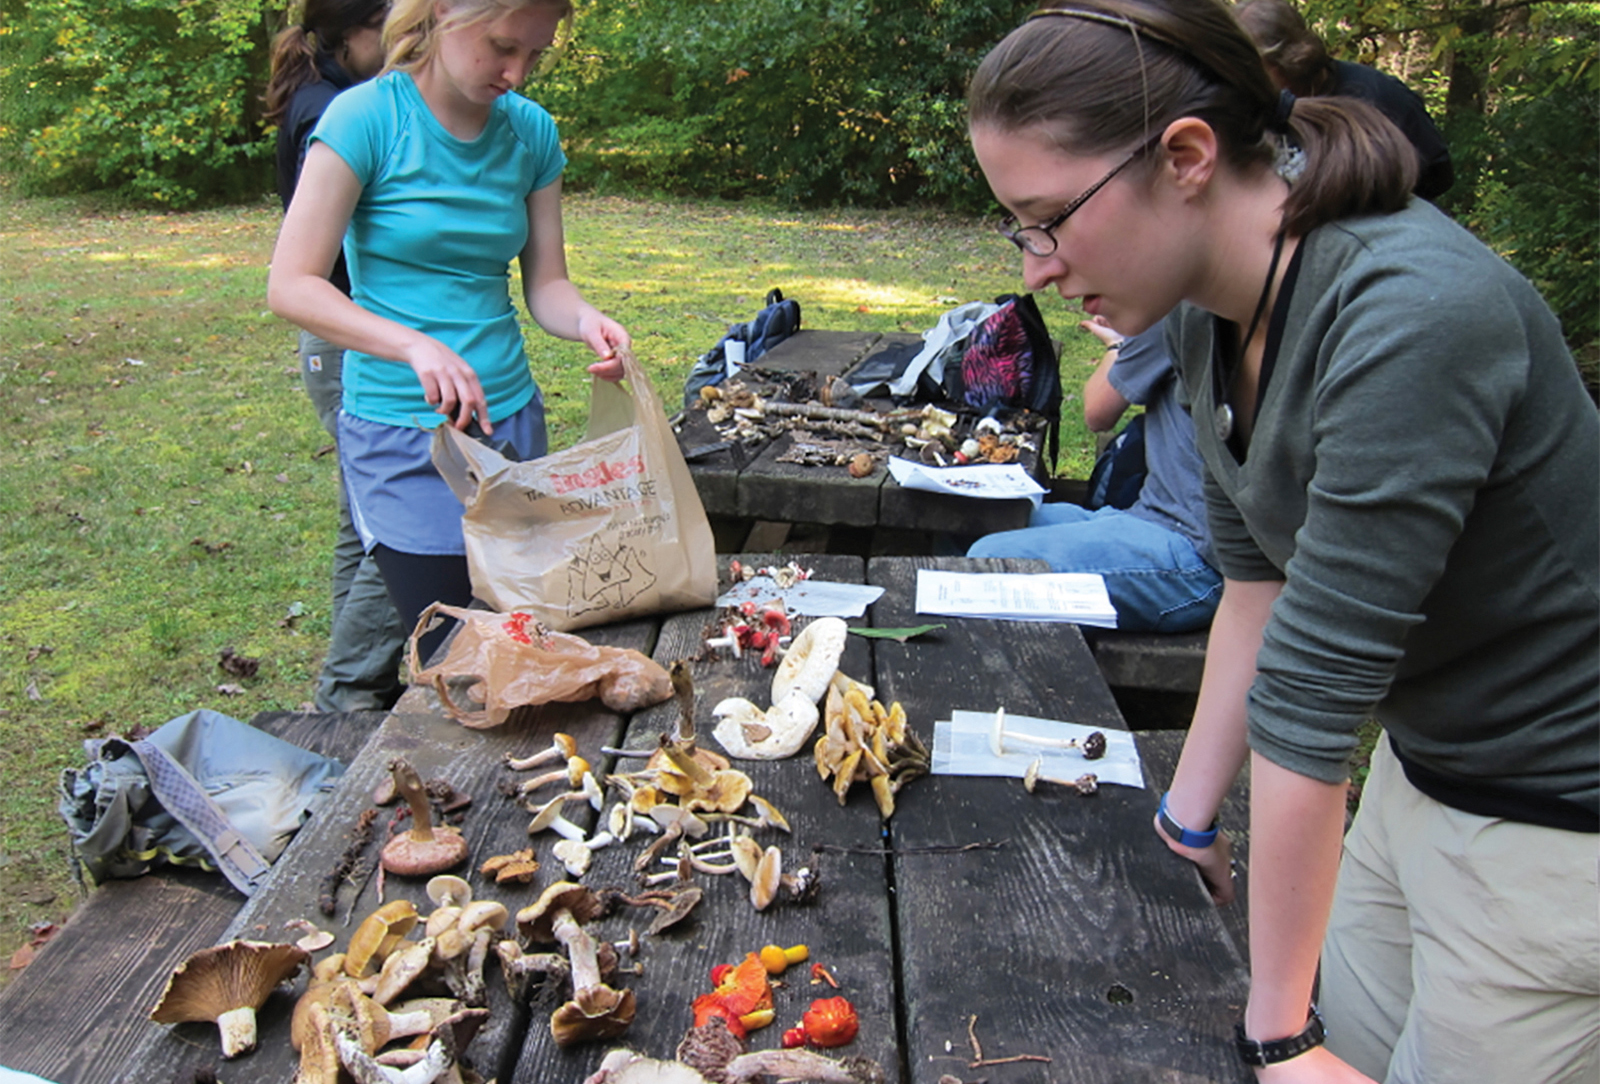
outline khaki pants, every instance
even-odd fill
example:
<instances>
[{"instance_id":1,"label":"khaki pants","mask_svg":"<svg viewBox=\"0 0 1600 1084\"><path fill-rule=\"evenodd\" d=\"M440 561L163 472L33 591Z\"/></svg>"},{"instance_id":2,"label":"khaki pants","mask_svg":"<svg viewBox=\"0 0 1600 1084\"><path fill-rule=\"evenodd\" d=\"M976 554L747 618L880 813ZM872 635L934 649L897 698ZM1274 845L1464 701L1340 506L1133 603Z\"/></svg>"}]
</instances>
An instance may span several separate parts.
<instances>
[{"instance_id":1,"label":"khaki pants","mask_svg":"<svg viewBox=\"0 0 1600 1084\"><path fill-rule=\"evenodd\" d=\"M1488 818L1455 810L1424 796L1411 785L1385 739L1379 743L1357 817L1346 839L1335 901L1322 956L1321 998L1330 1050L1366 1074L1389 1084L1476 1082L1514 1084L1600 1081L1600 889L1596 889L1600 837Z\"/></svg>"}]
</instances>

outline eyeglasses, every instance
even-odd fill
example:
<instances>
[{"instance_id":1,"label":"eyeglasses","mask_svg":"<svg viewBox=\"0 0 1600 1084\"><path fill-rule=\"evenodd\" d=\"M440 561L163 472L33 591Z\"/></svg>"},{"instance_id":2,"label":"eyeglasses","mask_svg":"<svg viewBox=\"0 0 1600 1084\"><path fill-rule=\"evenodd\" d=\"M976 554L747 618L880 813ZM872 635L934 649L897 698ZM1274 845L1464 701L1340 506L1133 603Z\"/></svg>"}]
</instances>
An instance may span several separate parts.
<instances>
[{"instance_id":1,"label":"eyeglasses","mask_svg":"<svg viewBox=\"0 0 1600 1084\"><path fill-rule=\"evenodd\" d=\"M996 226L997 232L1024 252L1039 257L1048 257L1058 249L1055 231L1096 193L1136 159L1145 153L1159 141L1161 133L1157 133L1137 148L1099 180L1066 205L1062 211L1049 221L1035 226L1019 227L1015 216L1008 214Z\"/></svg>"}]
</instances>

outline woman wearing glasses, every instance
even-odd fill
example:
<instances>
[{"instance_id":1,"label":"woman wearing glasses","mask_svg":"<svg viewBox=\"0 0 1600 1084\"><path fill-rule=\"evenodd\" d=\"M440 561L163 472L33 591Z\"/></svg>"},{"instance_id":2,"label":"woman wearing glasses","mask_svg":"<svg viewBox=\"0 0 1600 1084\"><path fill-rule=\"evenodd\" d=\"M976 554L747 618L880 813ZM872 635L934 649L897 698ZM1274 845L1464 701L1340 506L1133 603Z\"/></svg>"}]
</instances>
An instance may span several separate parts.
<instances>
[{"instance_id":1,"label":"woman wearing glasses","mask_svg":"<svg viewBox=\"0 0 1600 1084\"><path fill-rule=\"evenodd\" d=\"M567 275L560 205L560 175L565 164L554 123L546 111L517 93L571 12L570 0L397 0L385 25L386 73L337 97L314 132L299 185L276 245L268 287L272 311L346 349L339 433L341 465L356 526L408 628L432 601L464 606L472 599L458 502L431 463L431 431L444 422L503 443L512 458L534 458L547 450L542 400L531 375L509 289L509 263L518 260L528 312L551 335L583 342L600 358L588 371L606 379L619 379L627 332L584 300ZM347 298L328 280L343 242L353 294ZM424 655L443 638L443 628L421 643Z\"/></svg>"},{"instance_id":2,"label":"woman wearing glasses","mask_svg":"<svg viewBox=\"0 0 1600 1084\"><path fill-rule=\"evenodd\" d=\"M1600 1063L1600 947L1594 834L1600 825L1600 424L1550 310L1525 280L1429 204L1410 198L1417 158L1398 130L1365 104L1278 95L1249 37L1215 0L1082 0L1038 12L986 57L969 89L972 146L997 199L1014 214L1028 288L1048 285L1130 335L1187 301L1166 327L1196 422L1215 548L1225 579L1193 726L1156 829L1216 887L1230 875L1214 814L1247 754L1252 770L1251 995L1237 1040L1263 1080L1592 1080ZM1356 819L1343 839L1346 781L1358 725L1373 716L1385 726ZM1310 1003L1319 960L1326 1034Z\"/></svg>"}]
</instances>

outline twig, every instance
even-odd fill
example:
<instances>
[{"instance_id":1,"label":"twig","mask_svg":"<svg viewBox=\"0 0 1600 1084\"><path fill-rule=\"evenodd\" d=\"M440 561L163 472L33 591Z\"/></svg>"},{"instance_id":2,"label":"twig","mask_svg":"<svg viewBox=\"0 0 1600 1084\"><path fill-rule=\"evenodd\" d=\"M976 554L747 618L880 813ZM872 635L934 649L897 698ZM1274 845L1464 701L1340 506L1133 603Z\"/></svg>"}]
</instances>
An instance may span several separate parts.
<instances>
[{"instance_id":1,"label":"twig","mask_svg":"<svg viewBox=\"0 0 1600 1084\"><path fill-rule=\"evenodd\" d=\"M351 835L351 840L323 882L324 886L318 901L319 908L324 915L332 917L337 911L337 895L340 887L350 875L362 857L372 837L373 825L379 813L378 808L368 808L360 814Z\"/></svg>"},{"instance_id":2,"label":"twig","mask_svg":"<svg viewBox=\"0 0 1600 1084\"><path fill-rule=\"evenodd\" d=\"M969 1068L975 1068L1023 1062L1040 1062L1049 1063L1053 1060L1049 1056L1024 1054L990 1059L985 1059L975 1029L977 1015L975 1014L969 1018L968 1035L973 1052L973 1060L967 1064Z\"/></svg>"}]
</instances>

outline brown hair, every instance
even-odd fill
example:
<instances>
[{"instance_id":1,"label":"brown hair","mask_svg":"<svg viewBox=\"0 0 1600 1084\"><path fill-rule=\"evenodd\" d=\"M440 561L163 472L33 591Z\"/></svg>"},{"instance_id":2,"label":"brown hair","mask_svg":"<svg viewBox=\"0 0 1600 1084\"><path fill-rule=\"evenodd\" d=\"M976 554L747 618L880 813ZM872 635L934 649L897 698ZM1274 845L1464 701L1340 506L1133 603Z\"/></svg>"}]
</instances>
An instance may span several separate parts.
<instances>
[{"instance_id":1,"label":"brown hair","mask_svg":"<svg viewBox=\"0 0 1600 1084\"><path fill-rule=\"evenodd\" d=\"M307 0L300 21L287 27L275 37L271 52L269 80L263 96L265 104L264 119L273 124L280 123L294 92L322 78L315 67L318 50L335 54L351 31L358 29L387 8L389 0Z\"/></svg>"},{"instance_id":2,"label":"brown hair","mask_svg":"<svg viewBox=\"0 0 1600 1084\"><path fill-rule=\"evenodd\" d=\"M572 0L452 0L443 19L438 18L435 12L435 0L395 0L384 28L383 39L386 55L385 71L396 70L413 72L427 64L437 52L439 36L451 30L493 18L505 12L538 6L559 10L565 24L570 24L574 9Z\"/></svg>"},{"instance_id":3,"label":"brown hair","mask_svg":"<svg viewBox=\"0 0 1600 1084\"><path fill-rule=\"evenodd\" d=\"M1256 46L1219 0L1059 0L1042 9L990 51L974 74L968 93L969 123L1009 130L1038 126L1051 133L1062 150L1091 155L1126 150L1158 135L1172 121L1189 115L1205 121L1216 132L1224 160L1238 170L1267 168L1278 151L1280 133L1305 153L1305 169L1292 184L1284 209L1284 228L1298 236L1328 221L1354 214L1397 210L1405 205L1416 176L1416 155L1402 134L1375 109L1346 99L1295 100L1286 117Z\"/></svg>"},{"instance_id":4,"label":"brown hair","mask_svg":"<svg viewBox=\"0 0 1600 1084\"><path fill-rule=\"evenodd\" d=\"M1321 38L1310 28L1297 10L1283 0L1246 0L1235 8L1235 15L1241 25L1257 44L1268 67L1275 70L1293 93L1303 97L1326 93L1332 79L1333 63Z\"/></svg>"}]
</instances>

